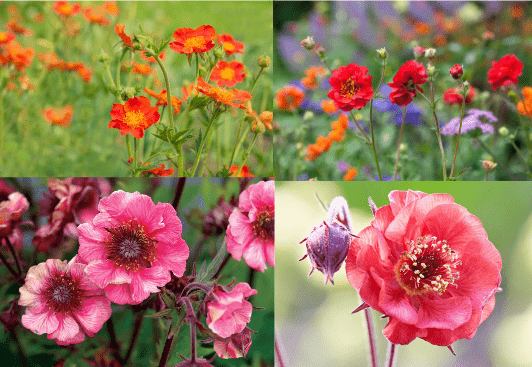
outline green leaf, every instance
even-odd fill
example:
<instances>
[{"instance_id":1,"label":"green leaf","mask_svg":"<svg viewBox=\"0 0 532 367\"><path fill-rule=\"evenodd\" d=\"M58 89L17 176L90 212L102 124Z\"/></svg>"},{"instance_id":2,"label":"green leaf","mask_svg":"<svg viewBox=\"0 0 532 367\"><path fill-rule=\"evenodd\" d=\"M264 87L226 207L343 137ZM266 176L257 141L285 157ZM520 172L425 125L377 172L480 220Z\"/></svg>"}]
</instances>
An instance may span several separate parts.
<instances>
[{"instance_id":1,"label":"green leaf","mask_svg":"<svg viewBox=\"0 0 532 367\"><path fill-rule=\"evenodd\" d=\"M203 282L212 280L212 279L217 272L224 260L226 253L227 253L226 248L226 244L225 240L224 240L218 252L211 263L210 263L205 272L201 277L198 275L195 282Z\"/></svg>"},{"instance_id":2,"label":"green leaf","mask_svg":"<svg viewBox=\"0 0 532 367\"><path fill-rule=\"evenodd\" d=\"M192 98L193 99L189 102L190 104L189 111L193 111L193 110L206 107L210 100L211 100L210 97L202 96L196 96Z\"/></svg>"}]
</instances>

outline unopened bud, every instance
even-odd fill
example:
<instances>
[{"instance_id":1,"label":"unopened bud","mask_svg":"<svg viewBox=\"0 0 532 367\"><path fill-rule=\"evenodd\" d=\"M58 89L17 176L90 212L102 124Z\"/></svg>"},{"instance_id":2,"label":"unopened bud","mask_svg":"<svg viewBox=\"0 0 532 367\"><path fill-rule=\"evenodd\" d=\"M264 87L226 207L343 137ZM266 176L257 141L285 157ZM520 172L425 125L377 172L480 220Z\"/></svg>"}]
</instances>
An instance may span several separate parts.
<instances>
[{"instance_id":1,"label":"unopened bud","mask_svg":"<svg viewBox=\"0 0 532 367\"><path fill-rule=\"evenodd\" d=\"M515 135L514 134L510 134L509 136L508 134L508 139L511 141L515 140Z\"/></svg>"},{"instance_id":2,"label":"unopened bud","mask_svg":"<svg viewBox=\"0 0 532 367\"><path fill-rule=\"evenodd\" d=\"M416 60L424 56L426 50L423 48L419 46L415 46L414 49L414 56Z\"/></svg>"},{"instance_id":3,"label":"unopened bud","mask_svg":"<svg viewBox=\"0 0 532 367\"><path fill-rule=\"evenodd\" d=\"M312 36L311 38L310 36L301 41L301 44L305 49L310 50L314 49L315 45L315 43Z\"/></svg>"},{"instance_id":4,"label":"unopened bud","mask_svg":"<svg viewBox=\"0 0 532 367\"><path fill-rule=\"evenodd\" d=\"M510 89L508 92L508 96L513 103L515 104L519 101L519 97L515 91Z\"/></svg>"},{"instance_id":5,"label":"unopened bud","mask_svg":"<svg viewBox=\"0 0 532 367\"><path fill-rule=\"evenodd\" d=\"M461 65L457 64L455 64L449 71L451 75L454 79L459 79L463 74L463 69Z\"/></svg>"},{"instance_id":6,"label":"unopened bud","mask_svg":"<svg viewBox=\"0 0 532 367\"><path fill-rule=\"evenodd\" d=\"M429 48L425 50L425 57L429 59L431 59L435 57L436 51L434 48Z\"/></svg>"},{"instance_id":7,"label":"unopened bud","mask_svg":"<svg viewBox=\"0 0 532 367\"><path fill-rule=\"evenodd\" d=\"M427 69L427 75L430 76L434 76L435 74L435 67L432 65L428 65L426 71Z\"/></svg>"},{"instance_id":8,"label":"unopened bud","mask_svg":"<svg viewBox=\"0 0 532 367\"><path fill-rule=\"evenodd\" d=\"M224 57L225 53L225 51L223 45L219 45L213 48L213 53L216 58L216 59L220 59Z\"/></svg>"},{"instance_id":9,"label":"unopened bud","mask_svg":"<svg viewBox=\"0 0 532 367\"><path fill-rule=\"evenodd\" d=\"M484 161L481 161L483 165L483 169L488 173L494 172L493 171L497 165L497 164L491 161L487 160L482 160Z\"/></svg>"},{"instance_id":10,"label":"unopened bud","mask_svg":"<svg viewBox=\"0 0 532 367\"><path fill-rule=\"evenodd\" d=\"M376 50L380 58L384 60L386 59L388 55L386 50L384 47Z\"/></svg>"},{"instance_id":11,"label":"unopened bud","mask_svg":"<svg viewBox=\"0 0 532 367\"><path fill-rule=\"evenodd\" d=\"M404 143L401 143L399 147L401 153L402 152L403 152L407 151L408 147L408 145Z\"/></svg>"},{"instance_id":12,"label":"unopened bud","mask_svg":"<svg viewBox=\"0 0 532 367\"><path fill-rule=\"evenodd\" d=\"M326 51L324 47L320 45L318 46L316 46L315 49L316 52L320 58L323 58L325 54L325 50Z\"/></svg>"},{"instance_id":13,"label":"unopened bud","mask_svg":"<svg viewBox=\"0 0 532 367\"><path fill-rule=\"evenodd\" d=\"M122 93L125 98L123 99L129 99L135 97L136 89L133 87L126 87L122 89Z\"/></svg>"},{"instance_id":14,"label":"unopened bud","mask_svg":"<svg viewBox=\"0 0 532 367\"><path fill-rule=\"evenodd\" d=\"M508 136L509 135L509 131L508 128L507 128L503 126L504 127L499 128L499 134L504 137Z\"/></svg>"},{"instance_id":15,"label":"unopened bud","mask_svg":"<svg viewBox=\"0 0 532 367\"><path fill-rule=\"evenodd\" d=\"M303 116L303 120L305 121L309 121L313 119L314 117L314 113L311 111L306 111Z\"/></svg>"},{"instance_id":16,"label":"unopened bud","mask_svg":"<svg viewBox=\"0 0 532 367\"><path fill-rule=\"evenodd\" d=\"M101 52L99 56L99 61L102 62L106 62L109 58L108 54L103 50L101 50Z\"/></svg>"},{"instance_id":17,"label":"unopened bud","mask_svg":"<svg viewBox=\"0 0 532 367\"><path fill-rule=\"evenodd\" d=\"M259 56L258 61L258 66L262 68L265 68L269 66L271 62L271 58L265 54L261 56Z\"/></svg>"}]
</instances>

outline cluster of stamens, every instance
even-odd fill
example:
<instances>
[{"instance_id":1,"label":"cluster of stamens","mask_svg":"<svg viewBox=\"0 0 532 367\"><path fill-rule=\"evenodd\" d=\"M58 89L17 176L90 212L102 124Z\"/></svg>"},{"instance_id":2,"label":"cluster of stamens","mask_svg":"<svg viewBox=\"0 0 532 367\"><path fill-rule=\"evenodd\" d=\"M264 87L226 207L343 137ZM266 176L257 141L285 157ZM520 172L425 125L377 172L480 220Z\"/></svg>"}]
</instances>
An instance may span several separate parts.
<instances>
[{"instance_id":1,"label":"cluster of stamens","mask_svg":"<svg viewBox=\"0 0 532 367\"><path fill-rule=\"evenodd\" d=\"M345 98L351 98L358 92L360 88L356 81L351 78L343 82L340 89L340 95Z\"/></svg>"},{"instance_id":2,"label":"cluster of stamens","mask_svg":"<svg viewBox=\"0 0 532 367\"><path fill-rule=\"evenodd\" d=\"M45 295L46 303L49 310L53 310L56 313L66 313L79 311L82 307L82 301L83 291L80 287L80 281L72 277L72 275L68 272L59 272L47 280L47 285L44 290L43 294Z\"/></svg>"},{"instance_id":3,"label":"cluster of stamens","mask_svg":"<svg viewBox=\"0 0 532 367\"><path fill-rule=\"evenodd\" d=\"M140 111L127 111L123 120L123 122L127 125L132 128L143 127L146 125L146 119L145 114L144 114Z\"/></svg>"},{"instance_id":4,"label":"cluster of stamens","mask_svg":"<svg viewBox=\"0 0 532 367\"><path fill-rule=\"evenodd\" d=\"M113 261L117 266L125 268L126 270L137 271L141 268L150 268L152 263L156 260L156 246L158 241L145 232L144 226L134 219L126 222L114 225L113 227L105 228L108 233L104 247L107 253L107 259Z\"/></svg>"},{"instance_id":5,"label":"cluster of stamens","mask_svg":"<svg viewBox=\"0 0 532 367\"><path fill-rule=\"evenodd\" d=\"M252 228L254 236L270 241L274 241L274 216L273 212L270 212L271 208L267 205L264 209L257 214L255 220L252 224Z\"/></svg>"},{"instance_id":6,"label":"cluster of stamens","mask_svg":"<svg viewBox=\"0 0 532 367\"><path fill-rule=\"evenodd\" d=\"M185 47L193 49L194 48L202 49L206 44L205 38L200 36L195 36L197 37L192 37L185 40L184 45Z\"/></svg>"},{"instance_id":7,"label":"cluster of stamens","mask_svg":"<svg viewBox=\"0 0 532 367\"><path fill-rule=\"evenodd\" d=\"M463 263L458 258L458 254L450 248L445 240L438 241L436 237L430 236L423 236L414 241L406 242L409 250L402 253L401 257L395 267L396 278L398 282L406 291L409 295L417 295L432 291L436 292L440 295L444 293L450 284L457 286L454 282L459 279L459 272L455 269Z\"/></svg>"}]
</instances>

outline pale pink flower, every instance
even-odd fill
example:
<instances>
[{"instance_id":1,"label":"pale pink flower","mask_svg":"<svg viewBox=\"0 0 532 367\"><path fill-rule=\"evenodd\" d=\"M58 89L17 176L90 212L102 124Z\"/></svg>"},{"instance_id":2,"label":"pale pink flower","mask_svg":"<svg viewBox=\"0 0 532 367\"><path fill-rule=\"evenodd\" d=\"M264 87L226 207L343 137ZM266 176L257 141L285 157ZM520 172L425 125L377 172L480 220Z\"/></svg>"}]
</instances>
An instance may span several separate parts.
<instances>
[{"instance_id":1,"label":"pale pink flower","mask_svg":"<svg viewBox=\"0 0 532 367\"><path fill-rule=\"evenodd\" d=\"M24 286L20 287L20 295L19 305L27 307L22 319L22 325L38 335L47 334L48 339L54 339L60 345L78 344L85 339L85 335L92 337L99 331L111 315L110 302L105 295L104 291L92 283L84 272L86 265L78 263L73 259L68 264L57 259L49 259L44 263L31 267L27 274Z\"/></svg>"},{"instance_id":2,"label":"pale pink flower","mask_svg":"<svg viewBox=\"0 0 532 367\"><path fill-rule=\"evenodd\" d=\"M0 202L0 237L10 236L15 226L19 222L22 215L29 207L29 203L25 197L25 196L18 192L14 192L8 195L8 200Z\"/></svg>"},{"instance_id":3,"label":"pale pink flower","mask_svg":"<svg viewBox=\"0 0 532 367\"><path fill-rule=\"evenodd\" d=\"M252 343L251 338L251 330L246 326L243 331L239 333L234 334L227 338L222 341L217 339L214 342L214 349L217 355L221 358L227 359L230 358L237 358L244 357L250 349Z\"/></svg>"},{"instance_id":4,"label":"pale pink flower","mask_svg":"<svg viewBox=\"0 0 532 367\"><path fill-rule=\"evenodd\" d=\"M267 268L266 263L274 268L274 209L275 205L274 184L274 180L266 182L262 181L256 184L250 185L248 189L244 191L240 194L238 208L235 208L229 219L229 225L227 229L227 251L232 255L234 259L240 261L243 256L247 265L253 269L263 272Z\"/></svg>"},{"instance_id":5,"label":"pale pink flower","mask_svg":"<svg viewBox=\"0 0 532 367\"><path fill-rule=\"evenodd\" d=\"M114 192L108 197L101 199L98 206L99 214L94 217L92 223L85 223L78 226L80 247L79 256L88 263L86 271L90 279L98 286L105 289L107 295L112 302L119 304L138 304L148 298L150 294L161 291L156 287L162 287L170 281L170 270L179 278L184 273L189 252L186 242L181 238L182 226L174 208L169 203L159 203L155 205L150 197L139 193L128 193L120 190Z\"/></svg>"},{"instance_id":6,"label":"pale pink flower","mask_svg":"<svg viewBox=\"0 0 532 367\"><path fill-rule=\"evenodd\" d=\"M246 283L239 283L233 288L231 292L226 292L222 287L217 286L213 293L218 299L218 301L212 301L207 303L207 324L211 330L223 338L227 338L234 334L239 333L244 330L251 317L252 309L252 304L246 298L258 293Z\"/></svg>"}]
</instances>

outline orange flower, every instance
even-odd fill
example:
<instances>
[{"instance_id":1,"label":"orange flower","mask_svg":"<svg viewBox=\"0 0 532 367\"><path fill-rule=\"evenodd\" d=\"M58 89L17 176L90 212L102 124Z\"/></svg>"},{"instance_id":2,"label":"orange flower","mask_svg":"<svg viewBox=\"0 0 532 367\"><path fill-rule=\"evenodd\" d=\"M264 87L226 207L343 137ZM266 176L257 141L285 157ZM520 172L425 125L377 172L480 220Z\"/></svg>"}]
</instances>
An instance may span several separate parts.
<instances>
[{"instance_id":1,"label":"orange flower","mask_svg":"<svg viewBox=\"0 0 532 367\"><path fill-rule=\"evenodd\" d=\"M319 78L317 77L321 77L325 76L325 68L322 66L311 66L310 68L305 70L306 77L302 78L301 82L306 88L311 89L316 89L319 85Z\"/></svg>"},{"instance_id":2,"label":"orange flower","mask_svg":"<svg viewBox=\"0 0 532 367\"><path fill-rule=\"evenodd\" d=\"M17 22L17 19L13 18L10 18L6 25L6 29L10 30L15 33L18 34L22 35L29 36L33 35L33 32L29 29L25 27Z\"/></svg>"},{"instance_id":3,"label":"orange flower","mask_svg":"<svg viewBox=\"0 0 532 367\"><path fill-rule=\"evenodd\" d=\"M0 32L0 45L8 44L8 43L14 39L15 39L15 35L13 33L9 32Z\"/></svg>"},{"instance_id":4,"label":"orange flower","mask_svg":"<svg viewBox=\"0 0 532 367\"><path fill-rule=\"evenodd\" d=\"M511 18L515 21L519 20L524 14L524 10L522 6L520 5L512 5L514 6L510 7L510 14Z\"/></svg>"},{"instance_id":5,"label":"orange flower","mask_svg":"<svg viewBox=\"0 0 532 367\"><path fill-rule=\"evenodd\" d=\"M301 104L305 96L304 92L300 88L288 85L278 90L275 97L277 106L280 110L287 111L291 111L297 109Z\"/></svg>"},{"instance_id":6,"label":"orange flower","mask_svg":"<svg viewBox=\"0 0 532 367\"><path fill-rule=\"evenodd\" d=\"M124 63L123 70L126 70L126 67L131 67L131 73L144 75L148 75L155 74L155 70L148 65L142 64L136 63L138 62L133 61L132 64L126 63Z\"/></svg>"},{"instance_id":7,"label":"orange flower","mask_svg":"<svg viewBox=\"0 0 532 367\"><path fill-rule=\"evenodd\" d=\"M64 17L68 17L76 14L80 12L81 8L82 7L78 4L71 5L66 1L56 1L54 7L53 6L53 11L59 15Z\"/></svg>"},{"instance_id":8,"label":"orange flower","mask_svg":"<svg viewBox=\"0 0 532 367\"><path fill-rule=\"evenodd\" d=\"M270 111L263 111L259 116L259 121L264 125L267 130L272 130L273 126L273 113ZM257 129L256 128L256 125L253 125L253 130Z\"/></svg>"},{"instance_id":9,"label":"orange flower","mask_svg":"<svg viewBox=\"0 0 532 367\"><path fill-rule=\"evenodd\" d=\"M342 131L345 132L345 131L348 127L348 118L346 114L341 113L338 118L339 119L331 123L331 128L334 130Z\"/></svg>"},{"instance_id":10,"label":"orange flower","mask_svg":"<svg viewBox=\"0 0 532 367\"><path fill-rule=\"evenodd\" d=\"M130 98L125 104L114 104L110 114L113 119L109 124L109 128L116 128L120 130L121 136L130 133L136 138L142 138L146 129L158 121L160 116L157 107L152 107L149 100L143 96Z\"/></svg>"},{"instance_id":11,"label":"orange flower","mask_svg":"<svg viewBox=\"0 0 532 367\"><path fill-rule=\"evenodd\" d=\"M167 94L165 89L161 90L161 92L157 94L157 93L150 89L146 88L144 88L144 92L145 92L149 95L157 99L156 106L163 105L167 106ZM180 107L182 103L177 97L171 96L171 102L172 106L174 109L174 115L178 115L176 114L180 112Z\"/></svg>"},{"instance_id":12,"label":"orange flower","mask_svg":"<svg viewBox=\"0 0 532 367\"><path fill-rule=\"evenodd\" d=\"M263 111L259 116L252 108L251 101L248 101L246 105L246 114L252 119L253 119L252 123L252 127L253 131L260 130L258 131L263 131L264 129L268 130L272 130L273 126L273 113L269 111Z\"/></svg>"},{"instance_id":13,"label":"orange flower","mask_svg":"<svg viewBox=\"0 0 532 367\"><path fill-rule=\"evenodd\" d=\"M155 58L146 54L146 51L142 51L140 54L141 58L142 58L147 61L151 63L155 63L156 62ZM160 60L163 61L165 60L165 51L163 51L159 56Z\"/></svg>"},{"instance_id":14,"label":"orange flower","mask_svg":"<svg viewBox=\"0 0 532 367\"><path fill-rule=\"evenodd\" d=\"M417 34L421 35L425 35L429 33L430 33L431 29L429 25L427 23L421 22L417 22L414 24L414 28Z\"/></svg>"},{"instance_id":15,"label":"orange flower","mask_svg":"<svg viewBox=\"0 0 532 367\"><path fill-rule=\"evenodd\" d=\"M333 100L324 100L322 101L321 102L321 106L323 111L328 114L332 114L337 112L338 110Z\"/></svg>"},{"instance_id":16,"label":"orange flower","mask_svg":"<svg viewBox=\"0 0 532 367\"><path fill-rule=\"evenodd\" d=\"M83 16L88 22L99 25L106 26L110 24L110 21L106 18L106 14L103 9L104 8L98 7L86 7L83 12Z\"/></svg>"},{"instance_id":17,"label":"orange flower","mask_svg":"<svg viewBox=\"0 0 532 367\"><path fill-rule=\"evenodd\" d=\"M198 82L197 89L202 93L214 99L218 102L238 108L245 109L244 103L251 99L252 95L246 91L242 91L234 89L229 90L224 88L216 87L212 86L204 81L202 77L199 77Z\"/></svg>"},{"instance_id":18,"label":"orange flower","mask_svg":"<svg viewBox=\"0 0 532 367\"><path fill-rule=\"evenodd\" d=\"M121 24L117 24L114 29L115 33L121 38L125 45L130 46L132 45L132 41L131 37L126 34L125 35L124 29L125 31L125 25Z\"/></svg>"},{"instance_id":19,"label":"orange flower","mask_svg":"<svg viewBox=\"0 0 532 367\"><path fill-rule=\"evenodd\" d=\"M73 108L70 104L66 106L61 108L48 108L43 111L43 115L46 120L52 124L64 127L69 127L73 116Z\"/></svg>"},{"instance_id":20,"label":"orange flower","mask_svg":"<svg viewBox=\"0 0 532 367\"><path fill-rule=\"evenodd\" d=\"M187 100L191 95L196 96L197 94L197 88L195 91L194 86L194 82L192 82L187 85L183 86L182 85L181 91L182 89L182 99L183 101L187 101Z\"/></svg>"},{"instance_id":21,"label":"orange flower","mask_svg":"<svg viewBox=\"0 0 532 367\"><path fill-rule=\"evenodd\" d=\"M339 142L343 141L345 137L345 132L341 130L331 130L328 135L329 138L334 141Z\"/></svg>"},{"instance_id":22,"label":"orange flower","mask_svg":"<svg viewBox=\"0 0 532 367\"><path fill-rule=\"evenodd\" d=\"M118 16L120 13L120 11L115 1L108 1L103 4L102 5L103 10L107 13L113 16Z\"/></svg>"},{"instance_id":23,"label":"orange flower","mask_svg":"<svg viewBox=\"0 0 532 367\"><path fill-rule=\"evenodd\" d=\"M76 69L75 69L78 75L83 79L85 83L89 83L90 82L93 70L87 67L82 63L76 63L77 65Z\"/></svg>"},{"instance_id":24,"label":"orange flower","mask_svg":"<svg viewBox=\"0 0 532 367\"><path fill-rule=\"evenodd\" d=\"M254 175L250 173L250 170L248 166L244 164L240 173L238 176L239 177L255 177ZM232 165L229 171L230 174L231 172L231 177L237 177L236 175L240 166L236 165Z\"/></svg>"},{"instance_id":25,"label":"orange flower","mask_svg":"<svg viewBox=\"0 0 532 367\"><path fill-rule=\"evenodd\" d=\"M45 19L45 18L44 14L40 13L36 13L33 18L33 21L37 23L40 23L44 21Z\"/></svg>"},{"instance_id":26,"label":"orange flower","mask_svg":"<svg viewBox=\"0 0 532 367\"><path fill-rule=\"evenodd\" d=\"M356 168L352 167L351 167L349 168L348 168L343 178L344 181L352 181L358 175L358 171Z\"/></svg>"},{"instance_id":27,"label":"orange flower","mask_svg":"<svg viewBox=\"0 0 532 367\"><path fill-rule=\"evenodd\" d=\"M322 152L316 144L311 144L307 146L307 152L306 159L307 161L311 161L315 159L320 156Z\"/></svg>"},{"instance_id":28,"label":"orange flower","mask_svg":"<svg viewBox=\"0 0 532 367\"><path fill-rule=\"evenodd\" d=\"M524 100L525 101L521 100L517 103L517 108L520 113L526 116L528 116L532 117L532 87L524 87L522 90L524 96Z\"/></svg>"},{"instance_id":29,"label":"orange flower","mask_svg":"<svg viewBox=\"0 0 532 367\"><path fill-rule=\"evenodd\" d=\"M206 52L212 49L216 45L213 41L215 35L215 31L213 27L209 25L203 25L195 29L189 28L180 28L175 31L173 35L175 41L170 43L170 48L176 52L183 54L189 54L201 52Z\"/></svg>"},{"instance_id":30,"label":"orange flower","mask_svg":"<svg viewBox=\"0 0 532 367\"><path fill-rule=\"evenodd\" d=\"M211 80L215 81L219 87L234 87L238 83L242 82L246 76L246 72L244 72L244 65L240 62L234 60L228 63L228 62L221 60L217 64L213 69L211 75Z\"/></svg>"},{"instance_id":31,"label":"orange flower","mask_svg":"<svg viewBox=\"0 0 532 367\"><path fill-rule=\"evenodd\" d=\"M163 164L159 164L159 167L152 169L147 170L144 172L148 172L160 177L166 177L170 176L174 173L174 169L173 168L165 169L165 165Z\"/></svg>"},{"instance_id":32,"label":"orange flower","mask_svg":"<svg viewBox=\"0 0 532 367\"><path fill-rule=\"evenodd\" d=\"M17 41L12 41L4 46L4 54L0 53L0 65L4 65L10 63L14 65L18 72L23 72L26 67L30 66L34 55L33 49L29 48L23 48Z\"/></svg>"},{"instance_id":33,"label":"orange flower","mask_svg":"<svg viewBox=\"0 0 532 367\"><path fill-rule=\"evenodd\" d=\"M306 159L307 161L311 161L315 159L321 155L322 153L327 152L330 148L332 144L332 139L329 137L322 136L318 136L318 137L315 144L310 144L307 148L307 154Z\"/></svg>"},{"instance_id":34,"label":"orange flower","mask_svg":"<svg viewBox=\"0 0 532 367\"><path fill-rule=\"evenodd\" d=\"M222 34L217 37L217 43L222 44L227 55L232 55L235 53L239 53L243 54L245 46L242 42L235 41L231 35L229 34Z\"/></svg>"},{"instance_id":35,"label":"orange flower","mask_svg":"<svg viewBox=\"0 0 532 367\"><path fill-rule=\"evenodd\" d=\"M332 140L330 138L322 136L318 136L317 141L316 139L316 144L321 151L322 152L327 152L330 148L332 144Z\"/></svg>"}]
</instances>

